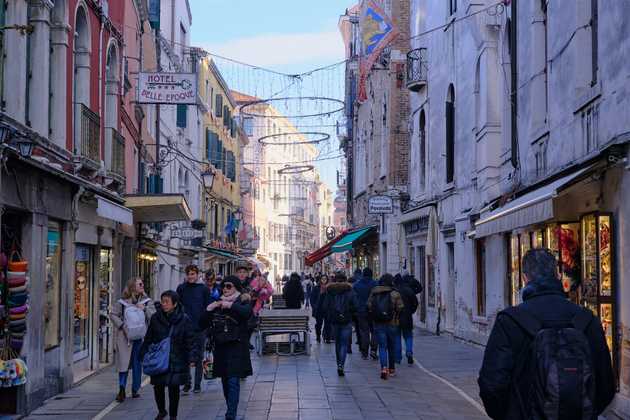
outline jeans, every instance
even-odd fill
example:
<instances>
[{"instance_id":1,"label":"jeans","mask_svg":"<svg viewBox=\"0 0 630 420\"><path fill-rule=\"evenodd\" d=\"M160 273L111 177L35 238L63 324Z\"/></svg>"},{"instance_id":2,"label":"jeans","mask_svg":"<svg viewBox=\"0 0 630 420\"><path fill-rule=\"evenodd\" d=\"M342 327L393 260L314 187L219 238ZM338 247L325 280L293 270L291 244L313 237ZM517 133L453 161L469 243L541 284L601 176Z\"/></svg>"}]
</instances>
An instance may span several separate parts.
<instances>
[{"instance_id":1,"label":"jeans","mask_svg":"<svg viewBox=\"0 0 630 420\"><path fill-rule=\"evenodd\" d=\"M132 341L132 349L131 354L130 361L129 365L132 371L132 392L137 393L141 387L142 373L142 363L140 359L140 350L142 343L142 339ZM123 372L119 372L119 386L126 389L128 376L128 371Z\"/></svg>"},{"instance_id":2,"label":"jeans","mask_svg":"<svg viewBox=\"0 0 630 420\"><path fill-rule=\"evenodd\" d=\"M236 419L240 393L240 377L225 377L221 379L222 381L223 392L225 399L227 407L226 415L225 416L226 420L232 420Z\"/></svg>"},{"instance_id":3,"label":"jeans","mask_svg":"<svg viewBox=\"0 0 630 420\"><path fill-rule=\"evenodd\" d=\"M399 344L400 329L399 327L386 324L378 324L374 326L379 346L379 356L381 368L389 367L389 369L395 369L395 364L398 350L397 341Z\"/></svg>"},{"instance_id":4,"label":"jeans","mask_svg":"<svg viewBox=\"0 0 630 420\"><path fill-rule=\"evenodd\" d=\"M190 378L194 378L194 388L200 389L203 372L203 358L205 347L206 335L206 331L195 331L195 339L193 345L197 346L197 349L199 357L195 362L194 375L193 377L192 371L189 377L189 381L187 385L190 386ZM190 368L191 370L194 368Z\"/></svg>"},{"instance_id":5,"label":"jeans","mask_svg":"<svg viewBox=\"0 0 630 420\"><path fill-rule=\"evenodd\" d=\"M367 313L361 313L357 315L357 334L359 337L359 345L362 355L367 356L370 349L375 352L378 346L376 338L376 334L374 334L372 326Z\"/></svg>"},{"instance_id":6,"label":"jeans","mask_svg":"<svg viewBox=\"0 0 630 420\"><path fill-rule=\"evenodd\" d=\"M180 389L178 385L168 385L169 403L169 411L168 413L172 419L173 418L177 417L178 408L180 393ZM165 405L165 391L168 386L162 385L154 385L154 395L157 407L159 412L162 416L166 416L167 413Z\"/></svg>"},{"instance_id":7,"label":"jeans","mask_svg":"<svg viewBox=\"0 0 630 420\"><path fill-rule=\"evenodd\" d=\"M336 359L338 367L344 367L347 355L348 347L351 341L352 335L352 326L349 322L349 324L333 324L333 331L335 342Z\"/></svg>"},{"instance_id":8,"label":"jeans","mask_svg":"<svg viewBox=\"0 0 630 420\"><path fill-rule=\"evenodd\" d=\"M413 329L403 329L402 332L402 336L404 340L405 344L406 356L413 356ZM400 346L401 348L402 350L402 346Z\"/></svg>"}]
</instances>

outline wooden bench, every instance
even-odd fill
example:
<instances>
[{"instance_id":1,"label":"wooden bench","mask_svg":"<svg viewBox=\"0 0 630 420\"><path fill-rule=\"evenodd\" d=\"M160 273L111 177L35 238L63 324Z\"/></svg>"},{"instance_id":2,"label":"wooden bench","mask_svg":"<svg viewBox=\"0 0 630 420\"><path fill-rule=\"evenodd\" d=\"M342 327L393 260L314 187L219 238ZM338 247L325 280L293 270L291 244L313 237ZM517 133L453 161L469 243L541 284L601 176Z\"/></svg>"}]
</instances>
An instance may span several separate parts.
<instances>
[{"instance_id":1,"label":"wooden bench","mask_svg":"<svg viewBox=\"0 0 630 420\"><path fill-rule=\"evenodd\" d=\"M272 297L271 301L271 305L273 309L282 309L286 308L286 303L284 297L280 294L274 294Z\"/></svg>"},{"instance_id":2,"label":"wooden bench","mask_svg":"<svg viewBox=\"0 0 630 420\"><path fill-rule=\"evenodd\" d=\"M259 355L272 353L280 355L289 355L310 354L309 322L310 316L310 311L301 309L265 309L260 312L256 343L257 351Z\"/></svg>"}]
</instances>

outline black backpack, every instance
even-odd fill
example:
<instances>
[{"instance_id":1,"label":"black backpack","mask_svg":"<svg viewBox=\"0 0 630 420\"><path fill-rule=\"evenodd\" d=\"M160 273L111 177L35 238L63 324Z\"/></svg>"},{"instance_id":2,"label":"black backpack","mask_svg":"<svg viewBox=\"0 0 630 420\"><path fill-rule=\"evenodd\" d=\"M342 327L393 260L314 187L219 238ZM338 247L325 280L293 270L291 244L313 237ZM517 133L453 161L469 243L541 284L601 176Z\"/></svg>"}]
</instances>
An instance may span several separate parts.
<instances>
[{"instance_id":1,"label":"black backpack","mask_svg":"<svg viewBox=\"0 0 630 420\"><path fill-rule=\"evenodd\" d=\"M374 321L381 323L391 322L394 317L394 313L392 301L391 296L391 291L375 294L374 296L372 308L372 316Z\"/></svg>"},{"instance_id":2,"label":"black backpack","mask_svg":"<svg viewBox=\"0 0 630 420\"><path fill-rule=\"evenodd\" d=\"M563 419L590 420L597 418L595 409L596 387L590 345L585 332L593 318L592 312L582 308L569 323L544 324L524 308L511 307L502 312L516 322L531 338L529 345L524 346L516 362L512 386L523 418L532 419ZM529 380L529 389L526 395L522 395L519 385L526 376Z\"/></svg>"},{"instance_id":3,"label":"black backpack","mask_svg":"<svg viewBox=\"0 0 630 420\"><path fill-rule=\"evenodd\" d=\"M351 317L349 305L349 301L346 293L344 293L335 295L333 299L332 312L332 317L331 321L336 324L346 324L351 322Z\"/></svg>"}]
</instances>

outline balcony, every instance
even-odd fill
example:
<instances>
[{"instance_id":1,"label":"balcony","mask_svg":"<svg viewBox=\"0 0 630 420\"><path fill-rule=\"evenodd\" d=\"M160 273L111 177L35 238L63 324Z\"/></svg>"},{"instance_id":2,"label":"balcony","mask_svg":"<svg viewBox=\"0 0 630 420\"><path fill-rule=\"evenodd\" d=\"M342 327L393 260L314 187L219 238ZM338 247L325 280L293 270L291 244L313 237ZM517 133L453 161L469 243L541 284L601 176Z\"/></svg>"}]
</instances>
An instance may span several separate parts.
<instances>
[{"instance_id":1,"label":"balcony","mask_svg":"<svg viewBox=\"0 0 630 420\"><path fill-rule=\"evenodd\" d=\"M105 155L105 159L108 179L110 178L119 185L125 185L125 139L118 131L113 128L106 128Z\"/></svg>"},{"instance_id":2,"label":"balcony","mask_svg":"<svg viewBox=\"0 0 630 420\"><path fill-rule=\"evenodd\" d=\"M100 117L83 104L79 104L81 116L80 133L80 148L79 153L81 157L89 160L98 165L100 158Z\"/></svg>"},{"instance_id":3,"label":"balcony","mask_svg":"<svg viewBox=\"0 0 630 420\"><path fill-rule=\"evenodd\" d=\"M417 92L421 90L427 83L428 62L427 55L427 48L419 48L409 51L407 54L407 88L412 91Z\"/></svg>"}]
</instances>

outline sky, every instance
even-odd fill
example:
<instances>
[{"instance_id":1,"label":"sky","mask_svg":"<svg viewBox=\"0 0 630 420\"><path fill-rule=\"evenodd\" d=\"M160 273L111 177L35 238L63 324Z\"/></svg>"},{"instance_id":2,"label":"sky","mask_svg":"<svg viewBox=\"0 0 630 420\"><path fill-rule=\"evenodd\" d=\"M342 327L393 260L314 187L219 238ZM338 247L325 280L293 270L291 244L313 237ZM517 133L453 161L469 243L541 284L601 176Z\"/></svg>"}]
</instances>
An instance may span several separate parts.
<instances>
[{"instance_id":1,"label":"sky","mask_svg":"<svg viewBox=\"0 0 630 420\"><path fill-rule=\"evenodd\" d=\"M191 45L203 48L212 53L254 65L292 74L301 73L344 60L344 48L337 26L340 15L356 1L346 0L267 0L189 0L193 18L191 34ZM339 67L339 71L321 72L312 76L312 80L305 81L300 91L303 95L324 93L331 96L343 98L343 69ZM223 65L217 62L227 81L233 80L233 84L241 84L243 78L252 79L251 73L237 65ZM340 162L333 160L316 164L330 190L336 190L336 170ZM286 86L277 77L270 74L261 76L260 83L277 86ZM328 150L326 156L334 155L334 150Z\"/></svg>"}]
</instances>

